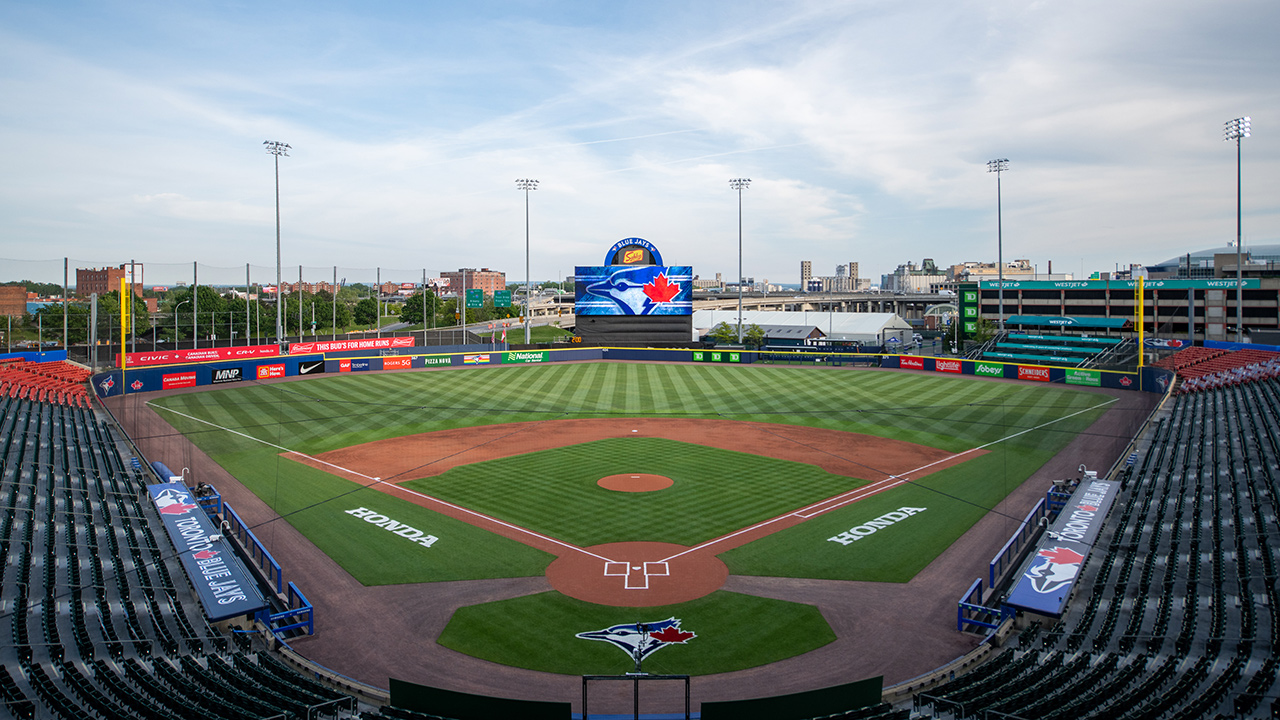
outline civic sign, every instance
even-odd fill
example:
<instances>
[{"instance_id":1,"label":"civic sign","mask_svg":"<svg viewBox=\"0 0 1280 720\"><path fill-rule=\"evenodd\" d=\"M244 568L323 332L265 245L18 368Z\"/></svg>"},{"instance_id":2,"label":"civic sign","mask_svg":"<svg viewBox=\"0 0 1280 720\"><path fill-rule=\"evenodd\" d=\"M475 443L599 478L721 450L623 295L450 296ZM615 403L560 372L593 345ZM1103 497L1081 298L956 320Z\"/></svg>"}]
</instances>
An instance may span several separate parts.
<instances>
[{"instance_id":1,"label":"civic sign","mask_svg":"<svg viewBox=\"0 0 1280 720\"><path fill-rule=\"evenodd\" d=\"M190 490L183 483L166 483L148 486L147 490L163 522L170 539L209 619L215 621L254 613L266 606L251 576L237 558L228 540L222 537L219 528L196 502Z\"/></svg>"},{"instance_id":2,"label":"civic sign","mask_svg":"<svg viewBox=\"0 0 1280 720\"><path fill-rule=\"evenodd\" d=\"M219 348L207 348L188 350L175 350L127 353L126 359L129 366L159 365L192 362L204 362L220 360L278 356L280 352L279 345L260 345ZM117 353L117 364L120 357Z\"/></svg>"}]
</instances>

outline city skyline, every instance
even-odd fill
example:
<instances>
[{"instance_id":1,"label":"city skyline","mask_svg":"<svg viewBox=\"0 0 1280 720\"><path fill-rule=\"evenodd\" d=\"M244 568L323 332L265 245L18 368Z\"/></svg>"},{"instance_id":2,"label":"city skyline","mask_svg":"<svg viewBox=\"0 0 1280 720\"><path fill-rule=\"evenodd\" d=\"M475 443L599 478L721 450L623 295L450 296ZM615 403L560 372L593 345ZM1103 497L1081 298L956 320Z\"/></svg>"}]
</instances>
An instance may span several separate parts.
<instances>
[{"instance_id":1,"label":"city skyline","mask_svg":"<svg viewBox=\"0 0 1280 720\"><path fill-rule=\"evenodd\" d=\"M511 184L519 176L541 179L530 205L531 278L563 278L623 237L644 237L703 277L736 275L737 199L727 179L753 177L743 196L743 275L797 284L799 259L811 259L819 276L856 256L863 276L877 279L905 261L994 261L997 193L985 163L1004 157L1004 254L1078 274L1146 263L1235 241L1235 156L1221 135L1224 121L1249 114L1255 132L1242 143L1244 248L1280 240L1280 101L1274 69L1280 56L1267 31L1280 17L1274 4L1242 1L1231 13L1209 5L934 3L677 3L425 6L394 2L371 9L338 3L277 5L267 9L13 2L0 11L0 77L8 97L0 128L7 175L0 185L0 254L9 275L45 260L60 280L62 256L95 268L136 259L155 269L198 262L238 280L245 262L274 271L274 178L264 139L290 143L290 156L280 158L283 268L328 268L383 269L494 267L515 275L524 255L524 198Z\"/></svg>"}]
</instances>

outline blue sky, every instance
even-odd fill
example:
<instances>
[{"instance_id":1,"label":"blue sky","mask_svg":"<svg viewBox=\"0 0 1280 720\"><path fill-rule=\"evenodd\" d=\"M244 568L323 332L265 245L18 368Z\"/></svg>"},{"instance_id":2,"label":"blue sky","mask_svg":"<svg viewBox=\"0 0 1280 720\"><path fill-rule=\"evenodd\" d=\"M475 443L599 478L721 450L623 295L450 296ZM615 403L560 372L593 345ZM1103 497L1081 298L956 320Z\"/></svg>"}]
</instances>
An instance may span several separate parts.
<instances>
[{"instance_id":1,"label":"blue sky","mask_svg":"<svg viewBox=\"0 0 1280 720\"><path fill-rule=\"evenodd\" d=\"M1169 257L1235 240L1235 151L1221 136L1224 121L1249 114L1256 134L1244 142L1245 245L1280 242L1280 4L1273 2L1013 2L1008 1L680 2L85 3L6 1L0 11L0 279L60 280L63 256L76 266L145 262L148 282L173 283L199 262L202 282L241 282L248 262L257 278L274 273L274 175L263 140L287 141L295 148L280 166L284 275L328 279L335 264L348 280L411 280L464 266L503 269L513 281L524 277L524 198L514 179L540 179L530 198L531 275L549 280L602 260L607 247L626 236L648 238L672 264L691 264L699 275L736 274L739 206L729 178L752 178L743 196L744 274L795 283L804 258L822 275L851 260L872 279L904 262L995 260L996 184L985 161L1009 158L1003 182L1004 255L1076 274Z\"/></svg>"}]
</instances>

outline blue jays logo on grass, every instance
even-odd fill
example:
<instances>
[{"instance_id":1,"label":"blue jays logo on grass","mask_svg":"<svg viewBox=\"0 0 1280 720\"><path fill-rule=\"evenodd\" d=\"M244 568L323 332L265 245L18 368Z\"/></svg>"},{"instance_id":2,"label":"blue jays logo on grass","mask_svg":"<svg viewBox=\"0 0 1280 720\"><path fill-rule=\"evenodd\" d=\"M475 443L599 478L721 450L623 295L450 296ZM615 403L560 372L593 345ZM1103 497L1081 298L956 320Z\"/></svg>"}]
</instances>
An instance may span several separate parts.
<instances>
[{"instance_id":1,"label":"blue jays logo on grass","mask_svg":"<svg viewBox=\"0 0 1280 720\"><path fill-rule=\"evenodd\" d=\"M689 266L618 266L578 267L575 271L578 278L578 286L575 313L586 315L683 315L692 313L692 272Z\"/></svg>"},{"instance_id":2,"label":"blue jays logo on grass","mask_svg":"<svg viewBox=\"0 0 1280 720\"><path fill-rule=\"evenodd\" d=\"M683 644L696 637L695 633L680 629L681 620L672 617L665 620L656 622L621 624L600 630L575 634L578 638L612 643L627 653L628 657L635 658L638 652L641 660L663 647L674 644Z\"/></svg>"}]
</instances>

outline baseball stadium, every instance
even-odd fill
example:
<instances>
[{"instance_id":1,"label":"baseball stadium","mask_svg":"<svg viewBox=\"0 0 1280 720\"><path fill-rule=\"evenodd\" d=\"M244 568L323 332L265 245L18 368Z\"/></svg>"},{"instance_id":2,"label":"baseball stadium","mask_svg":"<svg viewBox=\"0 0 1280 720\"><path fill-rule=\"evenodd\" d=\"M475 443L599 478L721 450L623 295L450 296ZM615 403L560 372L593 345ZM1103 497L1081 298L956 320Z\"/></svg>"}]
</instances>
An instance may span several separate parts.
<instances>
[{"instance_id":1,"label":"baseball stadium","mask_svg":"<svg viewBox=\"0 0 1280 720\"><path fill-rule=\"evenodd\" d=\"M1274 520L1278 381L1266 372L1186 391L1188 371L1209 362L1183 350L1162 368L1098 372L1087 386L1063 368L924 358L823 354L787 365L768 353L600 347L477 353L410 347L393 357L352 352L118 369L90 379L69 364L13 362L5 365L5 610L12 632L6 656L5 707L16 717L849 717L1205 717L1258 712L1275 677L1274 562L1263 527ZM221 549L230 550L249 578L231 601L194 586ZM165 532L175 514L198 506L211 529L191 566ZM1027 602L1022 585L1030 580L1058 603ZM65 364L58 379L35 369Z\"/></svg>"}]
</instances>

